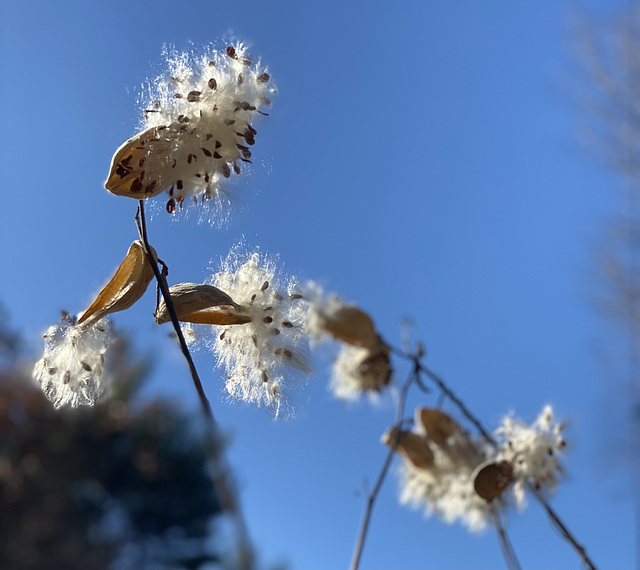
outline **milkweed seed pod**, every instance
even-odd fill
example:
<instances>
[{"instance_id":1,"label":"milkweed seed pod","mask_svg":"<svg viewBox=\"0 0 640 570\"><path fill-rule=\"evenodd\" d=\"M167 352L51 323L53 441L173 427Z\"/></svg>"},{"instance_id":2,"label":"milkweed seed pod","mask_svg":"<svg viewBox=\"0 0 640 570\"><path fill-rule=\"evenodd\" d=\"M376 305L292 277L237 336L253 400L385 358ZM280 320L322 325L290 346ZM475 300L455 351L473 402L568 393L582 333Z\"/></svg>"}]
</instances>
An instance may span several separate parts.
<instances>
[{"instance_id":1,"label":"milkweed seed pod","mask_svg":"<svg viewBox=\"0 0 640 570\"><path fill-rule=\"evenodd\" d=\"M257 132L253 124L257 116L266 114L262 109L270 105L270 98L275 89L268 74L259 62L254 64L247 56L245 47L241 44L227 47L226 52L213 51L197 57L192 54L168 53L169 73L154 82L145 117L143 130L124 143L115 153L105 187L114 194L139 199L149 198L165 192L170 196L165 207L170 214L181 209L185 199L191 196L195 202L210 200L223 211L230 199L224 182L232 173L239 174L243 163L251 162L252 153L249 147L254 145Z\"/></svg>"}]
</instances>

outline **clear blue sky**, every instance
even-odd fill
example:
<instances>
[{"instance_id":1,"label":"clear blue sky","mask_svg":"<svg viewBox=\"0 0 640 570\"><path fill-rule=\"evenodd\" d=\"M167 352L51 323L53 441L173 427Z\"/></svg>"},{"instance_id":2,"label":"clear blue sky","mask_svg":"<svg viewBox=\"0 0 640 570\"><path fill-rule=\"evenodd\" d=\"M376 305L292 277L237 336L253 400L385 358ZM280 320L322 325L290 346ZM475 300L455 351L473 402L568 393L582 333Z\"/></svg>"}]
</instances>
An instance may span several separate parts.
<instances>
[{"instance_id":1,"label":"clear blue sky","mask_svg":"<svg viewBox=\"0 0 640 570\"><path fill-rule=\"evenodd\" d=\"M574 8L603 19L622 2L602 0L545 2L498 0L376 2L300 1L245 2L3 2L0 8L3 220L0 229L0 297L39 357L42 332L58 318L60 308L79 313L116 267L135 238L135 201L110 195L102 188L113 152L138 126L140 85L159 70L163 44L184 48L232 36L252 44L251 54L265 61L279 90L271 114L259 125L253 173L241 186L244 206L225 231L156 214L149 227L151 242L170 267L170 282L204 280L209 260L223 256L241 235L264 251L280 254L286 269L304 279L315 279L371 312L382 334L397 344L400 318L411 317L416 323L415 336L427 345L430 364L492 430L510 409L530 422L546 402L571 423L566 479L552 503L600 567L619 568L635 565L636 525L628 476L619 468L631 450L616 445L623 437L626 394L608 375L598 354L612 347L591 300L598 287L592 268L594 249L615 206L616 182L577 144L578 105L565 86L577 69L571 53L569 18ZM262 410L227 403L210 354L196 360L219 422L233 436L229 456L238 479L249 526L264 567L283 561L292 568L340 568L348 565L364 504L363 482L376 476L386 453L378 438L393 421L393 404L344 406L327 393L327 374L320 366L302 395L297 420L276 423ZM362 564L370 568L492 568L504 566L495 532L471 537L462 526L449 526L398 505L397 479L391 476L380 495ZM147 393L172 395L197 412L197 399L185 366L164 329L152 324L153 296L150 292L135 308L115 316L115 323L133 334L137 348L155 355L154 379ZM578 557L551 527L533 503L523 515L511 514L510 534L524 568L578 567ZM413 395L409 406L434 404L436 396Z\"/></svg>"}]
</instances>

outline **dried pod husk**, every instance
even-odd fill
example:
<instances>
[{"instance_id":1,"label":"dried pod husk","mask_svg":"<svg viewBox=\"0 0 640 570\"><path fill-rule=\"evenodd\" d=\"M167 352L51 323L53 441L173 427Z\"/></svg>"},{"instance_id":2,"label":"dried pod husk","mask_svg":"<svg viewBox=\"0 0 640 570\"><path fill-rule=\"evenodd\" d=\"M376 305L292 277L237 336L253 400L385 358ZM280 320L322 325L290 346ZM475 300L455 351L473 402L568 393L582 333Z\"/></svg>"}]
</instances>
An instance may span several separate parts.
<instances>
[{"instance_id":1,"label":"dried pod husk","mask_svg":"<svg viewBox=\"0 0 640 570\"><path fill-rule=\"evenodd\" d=\"M375 330L374 324L370 316L359 308L352 306L343 306L329 314L323 314L323 328L335 338L351 345L373 349L379 344L379 340Z\"/></svg>"},{"instance_id":2,"label":"dried pod husk","mask_svg":"<svg viewBox=\"0 0 640 570\"><path fill-rule=\"evenodd\" d=\"M359 366L362 378L367 380L365 387L368 390L378 392L388 385L390 381L392 373L392 369L389 356L391 350L385 345L381 343L377 352L369 352L368 356L362 360Z\"/></svg>"},{"instance_id":3,"label":"dried pod husk","mask_svg":"<svg viewBox=\"0 0 640 570\"><path fill-rule=\"evenodd\" d=\"M77 323L80 324L86 321L96 321L108 314L126 309L133 305L145 292L149 284L154 277L154 272L145 253L143 243L137 239L130 247L125 258L110 281L105 285L88 309L84 311L78 319ZM154 249L150 247L153 256L157 261L157 255Z\"/></svg>"},{"instance_id":4,"label":"dried pod husk","mask_svg":"<svg viewBox=\"0 0 640 570\"><path fill-rule=\"evenodd\" d=\"M145 178L144 165L147 158L152 154L160 156L168 154L171 148L171 140L161 134L164 129L160 127L152 127L136 135L125 142L118 148L112 159L109 175L105 183L105 188L110 192L116 195L129 197L137 199L153 197L161 193L164 189L161 184L149 177Z\"/></svg>"},{"instance_id":5,"label":"dried pod husk","mask_svg":"<svg viewBox=\"0 0 640 570\"><path fill-rule=\"evenodd\" d=\"M505 461L499 462L492 462L481 467L474 478L474 488L477 494L488 502L492 501L502 493L509 485L513 480L513 468L510 462Z\"/></svg>"},{"instance_id":6,"label":"dried pod husk","mask_svg":"<svg viewBox=\"0 0 640 570\"><path fill-rule=\"evenodd\" d=\"M417 426L421 426L426 431L427 437L436 443L440 448L447 448L447 441L450 437L463 433L462 427L446 413L434 408L425 408L420 406L416 408L415 421Z\"/></svg>"},{"instance_id":7,"label":"dried pod husk","mask_svg":"<svg viewBox=\"0 0 640 570\"><path fill-rule=\"evenodd\" d=\"M416 467L422 469L429 469L434 463L434 456L425 437L410 431L397 430L399 428L392 428L385 433L382 438L382 442L393 449L395 444L395 450L412 463Z\"/></svg>"},{"instance_id":8,"label":"dried pod husk","mask_svg":"<svg viewBox=\"0 0 640 570\"><path fill-rule=\"evenodd\" d=\"M223 325L244 324L251 322L250 317L239 312L240 308L231 297L219 289L210 285L191 283L181 283L170 287L169 291L179 321L201 324ZM162 298L156 314L156 324L162 324L170 321L170 316L164 299Z\"/></svg>"}]
</instances>

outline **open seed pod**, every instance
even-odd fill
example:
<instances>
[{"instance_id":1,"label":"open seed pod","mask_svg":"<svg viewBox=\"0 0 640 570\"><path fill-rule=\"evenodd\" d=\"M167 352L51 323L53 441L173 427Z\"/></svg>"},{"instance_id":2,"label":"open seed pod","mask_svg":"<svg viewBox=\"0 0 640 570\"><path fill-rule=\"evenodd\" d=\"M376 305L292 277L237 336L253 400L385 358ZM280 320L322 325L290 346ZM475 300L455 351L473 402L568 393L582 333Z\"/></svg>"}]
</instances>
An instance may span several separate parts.
<instances>
[{"instance_id":1,"label":"open seed pod","mask_svg":"<svg viewBox=\"0 0 640 570\"><path fill-rule=\"evenodd\" d=\"M463 429L457 422L444 412L434 408L425 408L420 406L416 408L415 417L416 426L422 426L426 433L428 438L442 448L446 448L448 438L454 435L463 433Z\"/></svg>"},{"instance_id":2,"label":"open seed pod","mask_svg":"<svg viewBox=\"0 0 640 570\"><path fill-rule=\"evenodd\" d=\"M382 442L390 447L395 446L396 451L411 462L416 467L422 469L428 469L434 464L434 456L425 437L410 431L399 430L396 428L391 428L382 436Z\"/></svg>"},{"instance_id":3,"label":"open seed pod","mask_svg":"<svg viewBox=\"0 0 640 570\"><path fill-rule=\"evenodd\" d=\"M374 324L370 316L360 309L354 306L343 305L336 310L322 314L323 322L323 328L329 333L337 339L349 344L360 347L373 348L378 344L378 337L376 333Z\"/></svg>"},{"instance_id":4,"label":"open seed pod","mask_svg":"<svg viewBox=\"0 0 640 570\"><path fill-rule=\"evenodd\" d=\"M153 197L165 189L155 180L149 177L145 180L145 171L143 166L147 158L152 154L165 155L170 151L172 141L166 137L161 135L162 127L152 127L134 136L121 145L113 156L109 174L104 187L114 195L131 197L137 199Z\"/></svg>"},{"instance_id":5,"label":"open seed pod","mask_svg":"<svg viewBox=\"0 0 640 570\"><path fill-rule=\"evenodd\" d=\"M511 463L507 461L501 461L487 464L480 468L475 477L474 482L474 488L477 494L488 502L492 501L502 493L509 485L513 480L513 469Z\"/></svg>"},{"instance_id":6,"label":"open seed pod","mask_svg":"<svg viewBox=\"0 0 640 570\"><path fill-rule=\"evenodd\" d=\"M181 283L173 286L169 289L177 317L180 321L201 324L221 325L244 324L251 322L250 317L238 312L239 307L230 296L214 286L194 283ZM170 316L164 299L162 299L156 314L156 324L162 324L170 321Z\"/></svg>"},{"instance_id":7,"label":"open seed pod","mask_svg":"<svg viewBox=\"0 0 640 570\"><path fill-rule=\"evenodd\" d=\"M154 275L153 270L144 251L144 247L141 241L136 240L130 247L125 258L110 281L105 285L91 305L79 317L77 323L80 324L86 321L96 321L108 314L126 309L133 305L145 292ZM157 261L157 253L151 248L152 254Z\"/></svg>"}]
</instances>

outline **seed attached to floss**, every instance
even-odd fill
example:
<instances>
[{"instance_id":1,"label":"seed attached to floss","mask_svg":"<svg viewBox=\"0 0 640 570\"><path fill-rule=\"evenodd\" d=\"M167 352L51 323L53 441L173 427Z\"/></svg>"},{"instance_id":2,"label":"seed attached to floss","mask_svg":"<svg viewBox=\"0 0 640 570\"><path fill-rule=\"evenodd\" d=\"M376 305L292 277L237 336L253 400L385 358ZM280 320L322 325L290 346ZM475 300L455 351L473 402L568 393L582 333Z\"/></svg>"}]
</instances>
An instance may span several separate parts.
<instances>
[{"instance_id":1,"label":"seed attached to floss","mask_svg":"<svg viewBox=\"0 0 640 570\"><path fill-rule=\"evenodd\" d=\"M167 203L167 211L173 214L185 197L191 196L197 204L213 198L210 203L224 215L233 196L229 189L223 187L232 174L240 174L239 161L249 162L252 153L246 147L255 143L256 130L251 124L260 113L275 90L264 67L247 56L245 47L241 44L234 44L220 52L210 51L206 57L172 52L168 55L169 73L149 82L153 87L143 110L145 128L122 145L115 153L105 187L114 194L136 199L153 197L165 191L176 203ZM215 140L215 148L203 142Z\"/></svg>"}]
</instances>

